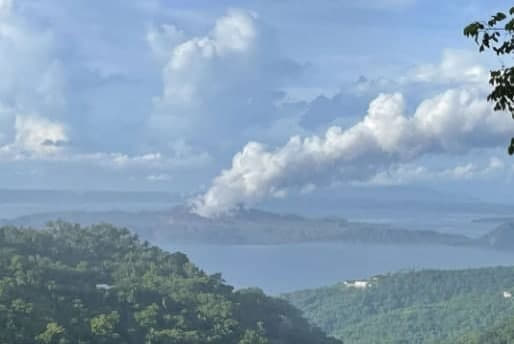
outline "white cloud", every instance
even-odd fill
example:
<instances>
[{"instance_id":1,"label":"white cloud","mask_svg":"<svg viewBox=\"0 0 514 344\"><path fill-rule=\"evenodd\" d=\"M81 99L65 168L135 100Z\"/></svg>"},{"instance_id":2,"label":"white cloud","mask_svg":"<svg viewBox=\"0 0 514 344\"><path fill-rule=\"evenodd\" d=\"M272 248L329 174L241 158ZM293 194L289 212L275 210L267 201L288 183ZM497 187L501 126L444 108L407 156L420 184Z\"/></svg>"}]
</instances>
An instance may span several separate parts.
<instances>
[{"instance_id":1,"label":"white cloud","mask_svg":"<svg viewBox=\"0 0 514 344\"><path fill-rule=\"evenodd\" d=\"M243 108L245 99L260 92L257 85L250 83L252 73L259 73L259 69L255 63L262 63L253 55L257 49L258 29L255 14L246 11L233 9L216 21L213 28L206 35L186 38L186 34L174 26L161 26L160 30L151 29L146 36L155 58L162 61L162 94L154 100L154 109L148 121L148 128L154 138L160 138L166 145L168 140L185 140L201 144L207 143L212 150L215 146L210 142L215 133L225 139L233 127L242 128L244 120L233 108ZM227 144L218 139L217 144ZM252 111L245 111L249 117Z\"/></svg>"},{"instance_id":2,"label":"white cloud","mask_svg":"<svg viewBox=\"0 0 514 344\"><path fill-rule=\"evenodd\" d=\"M157 152L138 155L131 155L123 153L115 152L78 153L68 149L62 149L58 144L47 148L46 145L51 145L51 141L46 141L42 147L30 144L24 143L26 145L14 144L0 147L0 160L6 162L16 160L24 160L56 162L67 164L79 163L116 169L129 169L133 168L142 169L148 169L163 168L161 169L199 168L210 162L211 158L207 153L199 153L186 156L164 155ZM32 150L21 149L21 147L28 147ZM38 149L37 153L33 149Z\"/></svg>"},{"instance_id":3,"label":"white cloud","mask_svg":"<svg viewBox=\"0 0 514 344\"><path fill-rule=\"evenodd\" d=\"M62 149L62 146L68 143L68 136L65 127L59 123L50 121L44 118L35 116L17 116L15 123L16 136L14 145L25 151L37 154L46 154L55 153Z\"/></svg>"},{"instance_id":4,"label":"white cloud","mask_svg":"<svg viewBox=\"0 0 514 344\"><path fill-rule=\"evenodd\" d=\"M58 118L63 114L66 104L64 93L66 86L65 78L60 61L56 59L53 52L54 48L53 36L50 32L43 29L35 29L30 22L19 16L12 0L0 0L0 73L2 77L0 81L0 145L4 154L8 151L17 156L21 154L52 154L60 150L62 145L69 140L68 132Z\"/></svg>"},{"instance_id":5,"label":"white cloud","mask_svg":"<svg viewBox=\"0 0 514 344\"><path fill-rule=\"evenodd\" d=\"M412 116L405 115L405 102L402 94L382 94L371 103L367 115L363 120L347 130L337 127L329 128L324 137L314 136L302 138L297 136L290 139L286 145L272 150L257 142L250 142L234 156L231 168L223 171L213 182L210 188L205 194L194 200L194 210L202 216L214 216L231 210L240 204L252 204L279 193L284 193L290 188L301 188L311 184L317 185L329 183L335 180L356 181L368 180L381 170L398 162L407 162L429 153L463 153L479 147L494 147L503 144L514 128L512 120L503 113L494 112L477 89L453 89L422 102ZM466 173L465 167L455 173Z\"/></svg>"},{"instance_id":6,"label":"white cloud","mask_svg":"<svg viewBox=\"0 0 514 344\"><path fill-rule=\"evenodd\" d=\"M446 83L475 83L487 86L489 73L477 56L476 52L472 51L457 50L451 49L446 49L443 53L441 62L438 64L426 64L418 66L411 71L407 77L402 80L405 82Z\"/></svg>"},{"instance_id":7,"label":"white cloud","mask_svg":"<svg viewBox=\"0 0 514 344\"><path fill-rule=\"evenodd\" d=\"M208 153L195 151L191 147L180 141L173 144L166 154L158 152L150 152L142 154L129 154L117 152L84 152L76 151L71 145L67 128L61 123L34 115L15 115L15 133L13 141L0 146L0 162L24 161L45 162L55 162L63 165L85 164L89 167L96 166L112 169L132 169L155 170L184 169L199 168L209 163L212 159Z\"/></svg>"},{"instance_id":8,"label":"white cloud","mask_svg":"<svg viewBox=\"0 0 514 344\"><path fill-rule=\"evenodd\" d=\"M410 0L382 0L334 4L321 10L288 0L286 6L256 6L262 15L243 10L229 10L217 20L214 16L223 10L221 5L214 10L176 8L175 4L161 3L120 6L119 2L103 2L97 6L75 2L17 2L0 0L0 159L4 166L13 166L14 159L36 171L50 165L73 166L59 173L74 173L80 166L139 176L137 180L157 179L170 173L175 180L196 179L187 187L196 187L221 164L249 141L265 142L276 148L293 134L308 138L315 133L326 139L323 135L328 127L335 126L331 136L358 136L365 146L355 148L356 161L341 162L343 158L323 158L321 165L333 161L335 173L326 168L314 169L312 183L309 176L299 177L298 183L285 176L283 182L272 182L273 188L264 192L275 197L284 196L290 187L307 193L325 179L351 179L360 174L366 179L391 162L409 160L428 149L432 152L465 151L468 143L475 144L485 136L468 134L466 143L451 137L461 122L461 118L438 118L437 104L445 102L449 112L458 111L461 105L439 98L424 108L426 120L415 122L405 115L404 105L397 101L390 110L403 113L378 121L370 117L361 127L371 127L348 132L344 129L359 121L370 101L381 92L401 92L412 104L444 88L470 84L481 88L480 78L486 70L472 55L457 51L445 51L442 61L412 69L404 78L398 77L398 69L409 70L404 66L387 69L389 55L362 60L367 51L351 44L352 54L333 48L325 33L346 26L333 23L317 32L318 13L352 16L363 12L354 8L403 8L414 2ZM374 77L352 86L351 91L333 94L341 79L359 71L346 68L357 64L364 61L361 68L387 74L382 77ZM298 10L306 15L299 23L281 22L280 12ZM495 121L477 124L470 119L463 122L474 132L477 125L492 129ZM323 92L330 89L324 101L311 102L313 96ZM391 131L385 124L391 120L400 129ZM298 64L284 57L283 52L302 61ZM179 173L174 169L196 169L195 173ZM426 135L419 138L409 138L410 131ZM310 121L301 122L309 106ZM181 9L201 19L180 15ZM471 115L486 106L477 104ZM309 36L321 38L315 42L304 39ZM40 123L29 123L28 117L37 118ZM263 153L275 151L261 145ZM368 31L363 35L374 42ZM375 69L370 66L380 59ZM376 30L385 24L377 23ZM379 135L382 142L374 142ZM337 62L322 64L332 59Z\"/></svg>"},{"instance_id":9,"label":"white cloud","mask_svg":"<svg viewBox=\"0 0 514 344\"><path fill-rule=\"evenodd\" d=\"M169 59L173 58L174 51L177 46L186 40L185 33L179 29L174 25L163 24L163 25L156 27L152 26L148 31L146 37L148 43L153 53L156 57L164 62L168 61Z\"/></svg>"},{"instance_id":10,"label":"white cloud","mask_svg":"<svg viewBox=\"0 0 514 344\"><path fill-rule=\"evenodd\" d=\"M466 180L488 179L497 177L502 173L509 173L506 167L507 165L504 161L496 157L491 157L487 163L470 162L451 167L436 169L418 165L415 163L409 163L392 166L383 171L379 172L369 180L364 182L357 182L358 185L400 185L421 182L461 181Z\"/></svg>"},{"instance_id":11,"label":"white cloud","mask_svg":"<svg viewBox=\"0 0 514 344\"><path fill-rule=\"evenodd\" d=\"M426 180L428 175L433 175L426 167L422 166L398 165L400 166L395 166L385 170L386 171L379 171L376 175L372 177L368 180L363 182L357 182L354 184L361 185L400 185L410 183L414 181L422 181Z\"/></svg>"},{"instance_id":12,"label":"white cloud","mask_svg":"<svg viewBox=\"0 0 514 344\"><path fill-rule=\"evenodd\" d=\"M156 54L163 54L168 48L169 52L169 58L163 71L164 92L159 102L167 104L188 104L192 102L200 101L206 89L219 87L220 80L211 79L210 71L214 70L218 67L211 64L218 64L220 59L228 58L232 55L244 55L249 53L257 37L257 30L255 24L255 16L248 12L240 10L230 10L228 14L217 21L212 31L206 36L193 38L178 44L182 38L182 33L172 26L164 26L159 35L154 31L150 31L149 36L152 49Z\"/></svg>"},{"instance_id":13,"label":"white cloud","mask_svg":"<svg viewBox=\"0 0 514 344\"><path fill-rule=\"evenodd\" d=\"M3 76L0 80L0 101L6 102L11 106L27 108L31 107L33 111L35 107L45 105L55 107L61 106L63 96L57 96L63 92L64 81L60 64L54 55L54 38L50 31L31 27L30 23L19 17L14 10L9 10L10 6L8 1L0 4L2 17L0 21L0 72ZM56 104L49 100L56 100Z\"/></svg>"},{"instance_id":14,"label":"white cloud","mask_svg":"<svg viewBox=\"0 0 514 344\"><path fill-rule=\"evenodd\" d=\"M4 158L9 157L16 159L21 159L25 156L39 158L61 152L68 143L69 139L65 126L60 123L41 117L33 115L16 115L14 124L15 132L14 142L0 146L0 150L3 154Z\"/></svg>"},{"instance_id":15,"label":"white cloud","mask_svg":"<svg viewBox=\"0 0 514 344\"><path fill-rule=\"evenodd\" d=\"M468 164L460 166L456 166L454 169L447 171L444 172L444 174L448 174L453 177L457 179L470 179L473 175L475 173L476 169L475 165L472 163L468 163Z\"/></svg>"},{"instance_id":16,"label":"white cloud","mask_svg":"<svg viewBox=\"0 0 514 344\"><path fill-rule=\"evenodd\" d=\"M381 93L402 93L409 101L420 102L428 97L451 88L475 88L485 93L489 91L488 80L488 66L475 51L470 51L447 49L442 52L439 62L431 64L420 64L410 68L406 68L404 73L399 75L396 71L394 75L374 77L361 76L356 82L346 83L334 94L327 96L320 92L318 97L311 100L307 105L308 109L304 113L300 123L304 128L314 130L325 129L330 125L348 126L349 123L354 123L365 110L371 100ZM342 109L347 110L342 114Z\"/></svg>"},{"instance_id":17,"label":"white cloud","mask_svg":"<svg viewBox=\"0 0 514 344\"><path fill-rule=\"evenodd\" d=\"M505 167L505 162L497 157L492 157L490 160L489 165L486 170L487 173L494 172L499 170L503 170Z\"/></svg>"},{"instance_id":18,"label":"white cloud","mask_svg":"<svg viewBox=\"0 0 514 344\"><path fill-rule=\"evenodd\" d=\"M210 161L210 156L206 153L192 153L185 156L176 154L168 156L156 152L139 155L131 155L120 153L104 153L82 154L75 155L74 160L88 161L105 166L117 168L143 168L147 169L152 168L198 168L204 165Z\"/></svg>"},{"instance_id":19,"label":"white cloud","mask_svg":"<svg viewBox=\"0 0 514 344\"><path fill-rule=\"evenodd\" d=\"M269 128L274 121L283 119L279 100L286 95L280 91L289 80L301 72L303 67L288 59L282 58L279 47L256 13L239 9L232 9L214 22L212 29L205 34L190 37L180 29L169 25L158 30L151 29L147 36L153 53L157 58L167 56L162 65L162 94L154 99L154 109L147 123L153 138L168 142L182 139L200 149L208 149L215 155L220 155L239 147L262 128Z\"/></svg>"},{"instance_id":20,"label":"white cloud","mask_svg":"<svg viewBox=\"0 0 514 344\"><path fill-rule=\"evenodd\" d=\"M123 167L129 165L148 164L148 165L157 163L162 160L162 155L159 153L149 153L142 155L128 156L130 155L119 153L107 153L109 154L101 153L96 154L83 156L86 157L97 158L100 160L104 159L108 162L112 163L118 167Z\"/></svg>"}]
</instances>

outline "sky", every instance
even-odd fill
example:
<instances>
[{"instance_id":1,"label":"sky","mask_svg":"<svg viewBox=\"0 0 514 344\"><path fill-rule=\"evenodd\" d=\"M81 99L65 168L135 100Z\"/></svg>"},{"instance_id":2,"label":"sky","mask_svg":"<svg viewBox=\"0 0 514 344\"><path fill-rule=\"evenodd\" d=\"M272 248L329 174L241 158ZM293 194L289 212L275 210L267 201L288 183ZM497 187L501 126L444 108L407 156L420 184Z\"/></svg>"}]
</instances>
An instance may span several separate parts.
<instances>
[{"instance_id":1,"label":"sky","mask_svg":"<svg viewBox=\"0 0 514 344\"><path fill-rule=\"evenodd\" d=\"M331 193L342 185L371 188L392 185L424 186L469 193L489 201L508 200L514 166L505 149L514 133L514 123L506 113L495 113L485 100L488 90L488 71L505 62L497 57L480 56L474 43L462 37L464 25L510 7L508 1L475 1L374 0L364 1L328 0L309 1L295 0L186 1L178 0L73 0L0 0L0 188L147 190L169 191L193 195L190 201L197 213L210 217L244 205L254 206L275 198L306 197L313 192Z\"/></svg>"}]
</instances>

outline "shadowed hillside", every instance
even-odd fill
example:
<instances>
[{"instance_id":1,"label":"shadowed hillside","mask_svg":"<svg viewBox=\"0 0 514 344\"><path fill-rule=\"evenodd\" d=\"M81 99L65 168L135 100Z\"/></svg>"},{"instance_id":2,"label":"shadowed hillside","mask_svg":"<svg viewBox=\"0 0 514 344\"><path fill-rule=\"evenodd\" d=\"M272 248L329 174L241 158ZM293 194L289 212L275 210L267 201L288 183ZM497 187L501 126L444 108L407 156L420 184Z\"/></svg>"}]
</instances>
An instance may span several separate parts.
<instances>
[{"instance_id":1,"label":"shadowed hillside","mask_svg":"<svg viewBox=\"0 0 514 344\"><path fill-rule=\"evenodd\" d=\"M99 225L86 228L62 223L58 223L45 230L39 231L6 227L0 228L0 342L14 344L43 343L135 343L181 343L256 344L339 343L339 341L327 338L320 330L311 326L301 317L300 312L284 301L268 297L259 290L235 290L224 282L219 274L208 276L180 253L168 253L139 240L128 231L107 225Z\"/></svg>"}]
</instances>

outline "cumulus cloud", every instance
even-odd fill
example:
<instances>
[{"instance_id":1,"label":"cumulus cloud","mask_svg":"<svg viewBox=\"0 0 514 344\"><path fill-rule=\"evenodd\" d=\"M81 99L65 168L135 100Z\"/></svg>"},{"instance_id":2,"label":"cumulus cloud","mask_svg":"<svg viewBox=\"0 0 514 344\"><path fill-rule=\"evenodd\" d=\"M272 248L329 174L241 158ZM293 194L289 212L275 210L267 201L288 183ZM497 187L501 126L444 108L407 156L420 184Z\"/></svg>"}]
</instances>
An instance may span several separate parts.
<instances>
[{"instance_id":1,"label":"cumulus cloud","mask_svg":"<svg viewBox=\"0 0 514 344\"><path fill-rule=\"evenodd\" d=\"M44 118L35 116L16 116L15 129L16 133L15 138L14 147L32 154L40 155L56 153L63 148L63 146L67 144L69 140L65 127L59 123L50 121Z\"/></svg>"},{"instance_id":2,"label":"cumulus cloud","mask_svg":"<svg viewBox=\"0 0 514 344\"><path fill-rule=\"evenodd\" d=\"M286 81L301 73L303 67L281 56L279 46L274 43L273 38L256 13L240 9L231 9L215 21L211 30L205 34L192 37L176 26L168 25L150 29L147 35L147 40L155 57L162 61L162 94L154 99L154 110L148 122L151 134L164 139L182 139L198 147L207 148L220 155L237 147L248 141L248 136L260 127L268 127L272 122L281 119L279 101L285 95L279 91Z\"/></svg>"},{"instance_id":3,"label":"cumulus cloud","mask_svg":"<svg viewBox=\"0 0 514 344\"><path fill-rule=\"evenodd\" d=\"M371 77L362 76L354 82L345 84L333 95L320 95L307 103L307 110L303 113L300 123L302 127L319 132L319 129L325 129L332 125L348 126L349 123L354 123L366 109L370 102L380 93L389 93L400 92L411 102L421 102L428 96L442 92L450 88L465 87L479 88L485 92L488 87L488 67L477 55L475 51L470 51L450 49L445 49L442 53L439 61L435 63L425 63L409 68L402 75Z\"/></svg>"},{"instance_id":4,"label":"cumulus cloud","mask_svg":"<svg viewBox=\"0 0 514 344\"><path fill-rule=\"evenodd\" d=\"M488 71L480 61L475 52L462 50L446 49L443 53L440 64L425 64L415 67L403 81L408 82L443 83L477 83L487 85L489 75Z\"/></svg>"},{"instance_id":5,"label":"cumulus cloud","mask_svg":"<svg viewBox=\"0 0 514 344\"><path fill-rule=\"evenodd\" d=\"M18 157L22 154L35 155L43 155L55 153L69 140L69 133L59 118L63 114L66 104L64 93L66 82L60 61L53 55L54 43L53 36L49 31L35 29L23 18L18 15L14 1L10 0L1 0L0 5L0 73L2 77L0 81L0 145L3 152L7 152Z\"/></svg>"},{"instance_id":6,"label":"cumulus cloud","mask_svg":"<svg viewBox=\"0 0 514 344\"><path fill-rule=\"evenodd\" d=\"M7 105L27 110L41 109L56 110L62 107L64 97L63 92L65 82L60 62L54 55L54 39L52 33L43 29L35 29L23 18L19 16L14 9L11 1L4 0L0 5L0 72L2 76L0 83L0 100Z\"/></svg>"},{"instance_id":7,"label":"cumulus cloud","mask_svg":"<svg viewBox=\"0 0 514 344\"><path fill-rule=\"evenodd\" d=\"M175 48L186 39L185 33L177 28L175 25L163 24L158 27L153 26L147 31L146 39L154 55L159 59L165 62L173 56Z\"/></svg>"},{"instance_id":8,"label":"cumulus cloud","mask_svg":"<svg viewBox=\"0 0 514 344\"><path fill-rule=\"evenodd\" d=\"M231 10L217 21L213 29L208 35L201 37L194 37L179 44L183 36L174 26L163 26L159 33L153 30L149 32L148 37L152 50L158 55L168 55L168 59L163 70L163 78L164 90L159 102L167 104L189 104L194 101L201 101L207 89L220 87L223 83L216 84L212 74L217 71L215 64L232 55L245 55L249 53L254 44L257 37L257 30L255 22L255 16L248 12L240 10Z\"/></svg>"},{"instance_id":9,"label":"cumulus cloud","mask_svg":"<svg viewBox=\"0 0 514 344\"><path fill-rule=\"evenodd\" d=\"M60 123L55 121L51 121L45 118L34 115L17 115L15 119L15 136L13 141L0 146L0 161L36 160L47 159L53 159L66 150L69 140L66 127Z\"/></svg>"},{"instance_id":10,"label":"cumulus cloud","mask_svg":"<svg viewBox=\"0 0 514 344\"><path fill-rule=\"evenodd\" d=\"M266 198L282 195L290 188L302 188L309 184L318 185L340 180L351 181L367 180L385 168L399 162L407 162L427 154L444 153L464 153L479 147L493 147L503 144L514 129L514 123L503 113L494 112L476 89L452 89L422 102L411 117L405 114L405 100L401 94L382 94L372 101L367 114L362 121L345 130L335 126L328 129L324 137L293 137L282 147L271 149L257 142L249 142L233 159L231 168L223 171L213 182L209 190L193 201L194 211L203 216L214 216L228 212L241 204L253 204Z\"/></svg>"},{"instance_id":11,"label":"cumulus cloud","mask_svg":"<svg viewBox=\"0 0 514 344\"><path fill-rule=\"evenodd\" d=\"M280 2L287 6L253 6L261 15L242 9L229 10L216 20L213 14L223 10L223 4L217 4L214 12L201 7L189 10L178 4L122 4L117 1L90 6L88 2L30 1L0 0L0 162L8 181L16 163L24 167L17 170L39 170L40 176L65 175L94 166L96 176L91 175L91 185L101 182L101 171L133 177L148 186L171 175L184 188L198 186L249 141L266 142L269 146L257 144L262 154L271 153L293 134L302 135L301 142L318 136L322 142L329 136L349 136L346 129L358 122L371 101L380 93L401 92L410 104L417 104L429 94L464 83L471 83L477 87L485 70L472 56L456 51L446 51L441 61L407 70L405 77L369 75L336 94L342 76L354 77L347 64L335 56L344 54L346 60L364 61L358 57L368 52L352 46L352 55L347 55L326 40L305 43L306 31L313 37L322 37L326 31L347 26L311 28L312 19L332 13L340 24L343 11L347 17L363 13L362 9L406 8L413 0L375 0L363 4L346 2L326 7L299 6L295 1ZM372 149L373 135L366 136L354 129L352 133L360 135L368 152L343 162L343 158L323 158L313 172L294 181L288 176L280 182L270 181L270 190L264 192L275 197L284 196L290 187L307 194L328 180L355 180L354 175L362 174L364 180L394 161L406 161L426 151L464 151L466 145L447 136L455 130L456 123L445 123L441 129L435 123L424 123L426 131L438 132L442 140L411 139L413 149L385 151L388 146L411 144L387 134L382 146ZM283 23L280 13L297 9L306 14L298 23ZM401 110L404 120L392 117L399 127L413 127L409 108ZM377 66L376 71L387 73L387 53ZM325 91L328 86L332 92L311 102L313 97ZM303 62L298 63L283 56L283 50ZM321 166L330 162L335 165L335 172ZM260 197L233 201L253 203ZM361 65L368 73L371 59ZM475 144L481 137L466 137ZM57 173L44 172L49 165ZM198 18L184 16L181 9ZM47 185L42 176L39 185Z\"/></svg>"}]
</instances>

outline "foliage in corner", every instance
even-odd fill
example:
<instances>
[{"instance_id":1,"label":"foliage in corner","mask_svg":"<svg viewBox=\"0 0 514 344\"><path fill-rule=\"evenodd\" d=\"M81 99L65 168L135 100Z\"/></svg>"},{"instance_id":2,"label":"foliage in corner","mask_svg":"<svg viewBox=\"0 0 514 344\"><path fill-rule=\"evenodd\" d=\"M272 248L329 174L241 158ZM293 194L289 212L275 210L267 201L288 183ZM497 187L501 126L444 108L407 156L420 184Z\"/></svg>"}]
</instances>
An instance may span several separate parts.
<instances>
[{"instance_id":1,"label":"foliage in corner","mask_svg":"<svg viewBox=\"0 0 514 344\"><path fill-rule=\"evenodd\" d=\"M478 21L470 24L464 28L464 36L474 39L479 47L479 51L492 50L498 56L509 55L514 52L514 6L507 13L499 12L492 16L490 20L483 22ZM514 120L514 67L502 65L500 69L491 71L489 84L493 87L493 91L488 95L488 101L493 102L495 111L509 111L512 115ZM510 155L514 155L514 138L512 138L508 149Z\"/></svg>"}]
</instances>

